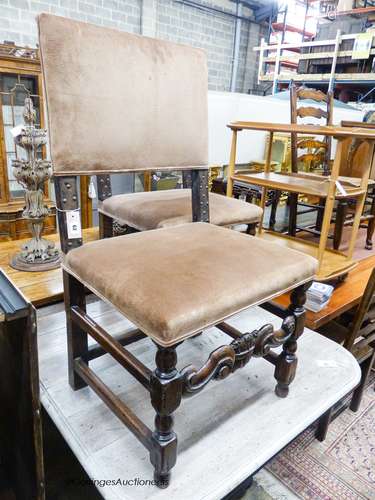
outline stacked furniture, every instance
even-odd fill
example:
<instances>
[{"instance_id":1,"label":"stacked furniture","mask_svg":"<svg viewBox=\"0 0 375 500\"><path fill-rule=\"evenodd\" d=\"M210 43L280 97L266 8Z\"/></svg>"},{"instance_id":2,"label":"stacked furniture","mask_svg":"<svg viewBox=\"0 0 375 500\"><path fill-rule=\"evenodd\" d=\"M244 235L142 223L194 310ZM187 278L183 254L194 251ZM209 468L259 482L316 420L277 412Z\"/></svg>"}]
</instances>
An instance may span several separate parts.
<instances>
[{"instance_id":1,"label":"stacked furniture","mask_svg":"<svg viewBox=\"0 0 375 500\"><path fill-rule=\"evenodd\" d=\"M73 21L60 17L43 14L39 17L39 37L48 113L51 155L53 164L63 263L70 385L75 391L89 385L149 451L157 485L166 487L177 456L177 437L173 429L173 415L180 405L182 397L200 392L212 379L224 379L257 356L274 366L277 396L286 397L295 375L297 363L297 340L303 332L305 291L314 276L317 264L314 258L289 249L281 253L278 245L209 223L208 167L207 162L207 68L204 52L193 48ZM79 214L78 179L81 175L109 175L114 173L172 169L191 171L192 223L104 239L83 245L77 218ZM154 429L150 429L97 375L90 364L90 359L109 354L150 393L150 402L155 411ZM292 290L290 306L278 329L268 324L244 334L227 323L226 319L251 306L262 303L287 290ZM201 367L188 366L183 369L177 367L177 346L210 327L216 327L232 339L231 343L217 347ZM135 325L135 329L115 339L86 313L86 289L110 303ZM155 369L148 368L124 346L146 337L151 338L155 345ZM94 351L88 347L88 334L99 343ZM68 70L77 78L64 78ZM110 83L112 92L105 92ZM282 352L273 352L280 345Z\"/></svg>"},{"instance_id":2,"label":"stacked furniture","mask_svg":"<svg viewBox=\"0 0 375 500\"><path fill-rule=\"evenodd\" d=\"M375 227L375 170L372 164L364 208L360 223L360 227L367 228L365 248L371 250L373 246L372 240ZM337 208L337 214L335 224L335 231L334 248L339 249L341 242L343 230L344 226L353 224L353 217L349 210L352 200L347 200L340 203ZM341 125L344 127L357 127L375 130L375 124L370 122L341 121ZM356 144L353 144L351 150L351 158L353 154ZM350 170L347 175L353 175ZM352 167L350 163L348 167Z\"/></svg>"},{"instance_id":3,"label":"stacked furniture","mask_svg":"<svg viewBox=\"0 0 375 500\"><path fill-rule=\"evenodd\" d=\"M263 187L261 208L264 208L268 190L273 189L295 193L300 193L317 197L324 200L324 211L319 245L270 231L263 231L261 222L259 229L259 236L268 240L276 241L285 247L294 248L318 258L319 264L317 275L318 280L328 280L346 275L348 271L354 267L355 263L352 259L354 248L367 191L368 179L372 163L375 133L366 129L331 126L320 126L296 124L274 124L270 123L237 121L227 125L232 131L232 141L231 158L228 179L227 196L232 197L233 181L240 181ZM301 135L311 135L337 138L337 146L331 174L325 177L317 175L302 173L272 173L269 168L271 156L272 138L267 155L267 160L264 173L242 175L234 173L235 168L237 141L237 133L243 130L267 131L272 135L275 131ZM353 198L357 200L348 252L345 254L327 249L327 243L335 200L342 198ZM361 175L355 178L344 178L339 176L346 163L345 148L349 148L353 139L358 139L360 143L355 152L361 159L359 167Z\"/></svg>"}]
</instances>

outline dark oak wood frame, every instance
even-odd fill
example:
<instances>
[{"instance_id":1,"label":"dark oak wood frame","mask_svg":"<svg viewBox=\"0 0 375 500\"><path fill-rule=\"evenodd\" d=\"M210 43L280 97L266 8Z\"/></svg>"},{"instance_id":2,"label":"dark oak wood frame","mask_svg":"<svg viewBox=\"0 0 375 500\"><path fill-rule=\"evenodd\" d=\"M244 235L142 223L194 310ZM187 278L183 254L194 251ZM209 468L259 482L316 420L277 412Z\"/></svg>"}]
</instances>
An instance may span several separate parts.
<instances>
[{"instance_id":1,"label":"dark oak wood frame","mask_svg":"<svg viewBox=\"0 0 375 500\"><path fill-rule=\"evenodd\" d=\"M274 376L277 382L275 392L280 397L287 397L290 384L294 380L297 364L297 340L303 332L305 317L304 304L309 283L303 284L292 291L290 307L285 312L281 328L275 331L271 324L249 333L242 333L225 322L220 323L215 326L233 339L230 344L221 346L212 352L202 367L189 366L181 370L177 370L177 348L181 342L167 348L156 344L155 370L151 371L124 347L147 336L137 328L119 337L112 336L89 317L86 311L85 285L67 272L63 270L64 294L67 323L69 382L74 391L89 385L103 401L149 451L156 484L160 487L168 487L170 472L177 460L177 437L173 429L173 414L180 405L182 397L197 393L213 379L223 379L248 363L252 356L261 357L275 366ZM156 413L154 431L146 425L99 378L89 366L90 360L108 353L150 392L151 403ZM79 210L77 176L58 176L54 178L62 251L66 253L82 244L82 238L68 239L65 211ZM191 170L192 206L193 221L209 222L208 170ZM99 176L99 200L111 195L109 175ZM109 237L112 227L104 216L103 235ZM88 334L98 343L93 346L88 346ZM282 351L279 355L271 349L282 346Z\"/></svg>"},{"instance_id":2,"label":"dark oak wood frame","mask_svg":"<svg viewBox=\"0 0 375 500\"><path fill-rule=\"evenodd\" d=\"M39 380L36 323L36 312L31 304L27 302L2 271L0 271L0 404L0 453L3 467L17 500L45 500L45 484L43 454L41 411L39 392Z\"/></svg>"}]
</instances>

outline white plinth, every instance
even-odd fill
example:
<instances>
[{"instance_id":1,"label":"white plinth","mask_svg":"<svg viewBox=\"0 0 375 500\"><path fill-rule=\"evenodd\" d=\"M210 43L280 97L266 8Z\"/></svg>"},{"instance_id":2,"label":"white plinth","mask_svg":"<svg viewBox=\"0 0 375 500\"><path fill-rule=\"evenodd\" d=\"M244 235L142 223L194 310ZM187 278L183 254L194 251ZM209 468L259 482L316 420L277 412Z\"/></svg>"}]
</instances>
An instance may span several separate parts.
<instances>
[{"instance_id":1,"label":"white plinth","mask_svg":"<svg viewBox=\"0 0 375 500\"><path fill-rule=\"evenodd\" d=\"M252 359L247 366L223 381L210 383L200 394L183 400L175 415L175 428L179 441L179 451L170 486L166 491L152 486L108 486L97 488L105 499L143 500L176 499L180 500L221 499L266 462L335 403L352 390L360 381L360 369L351 354L340 346L307 329L300 340L298 351L299 362L296 379L291 386L288 398L280 400L274 393L273 366L262 359ZM74 393L69 386L67 379L67 362L64 314L54 306L41 311L38 323L41 395L43 405L90 477L97 480L131 480L135 478L152 481L153 471L147 451L88 387ZM112 390L122 398L149 427L153 428L154 412L149 401L149 393L122 368L107 355L91 362L92 367ZM212 329L199 337L187 341L178 348L180 369L191 363L200 367L213 349L220 345L229 343L231 339L216 329ZM257 307L237 316L230 322L242 331L250 331L266 323L272 323L279 328L281 320ZM118 314L102 303L96 302L88 306L89 313L111 332L118 333L129 327ZM146 339L128 348L148 366L153 369L155 348L150 340Z\"/></svg>"}]
</instances>

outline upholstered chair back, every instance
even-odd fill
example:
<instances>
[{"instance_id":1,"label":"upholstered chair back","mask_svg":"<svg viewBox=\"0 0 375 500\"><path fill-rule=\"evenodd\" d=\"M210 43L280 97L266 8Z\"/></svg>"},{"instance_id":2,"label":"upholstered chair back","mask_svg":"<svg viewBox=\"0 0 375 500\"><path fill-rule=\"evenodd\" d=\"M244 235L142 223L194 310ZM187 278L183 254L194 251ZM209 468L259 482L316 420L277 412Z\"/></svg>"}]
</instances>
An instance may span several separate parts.
<instances>
[{"instance_id":1,"label":"upholstered chair back","mask_svg":"<svg viewBox=\"0 0 375 500\"><path fill-rule=\"evenodd\" d=\"M40 47L49 129L51 154L55 175L71 175L109 173L163 169L207 168L208 143L207 108L207 69L205 53L201 50L164 41L118 31L43 13L38 19Z\"/></svg>"}]
</instances>

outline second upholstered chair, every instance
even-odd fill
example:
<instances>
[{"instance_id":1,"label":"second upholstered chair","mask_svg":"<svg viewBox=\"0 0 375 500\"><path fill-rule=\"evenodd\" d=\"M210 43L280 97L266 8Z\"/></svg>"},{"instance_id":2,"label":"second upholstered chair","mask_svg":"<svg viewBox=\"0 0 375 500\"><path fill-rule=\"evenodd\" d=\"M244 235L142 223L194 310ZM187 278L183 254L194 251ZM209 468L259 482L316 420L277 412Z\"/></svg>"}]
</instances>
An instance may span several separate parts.
<instances>
[{"instance_id":1,"label":"second upholstered chair","mask_svg":"<svg viewBox=\"0 0 375 500\"><path fill-rule=\"evenodd\" d=\"M39 17L39 37L46 99L61 245L64 256L63 265L64 291L67 325L69 380L72 389L78 390L88 385L129 429L148 451L158 486L166 486L177 457L177 437L173 429L173 415L180 405L182 397L200 392L213 379L223 379L243 367L256 355L274 366L277 396L286 397L295 375L297 363L297 340L303 332L305 291L314 275L318 263L313 258L253 237L210 224L207 173L207 67L204 53L196 49L44 14ZM78 178L82 175L109 175L113 173L172 169L192 171L192 220L196 222L82 244L78 220L79 213ZM156 415L153 429L144 423L94 371L91 360L105 353L109 354L147 390ZM227 318L251 306L262 303L291 289L291 303L278 329L268 324L256 330L250 326L244 334L225 322ZM183 342L210 327L219 328L231 338L231 342L215 349L201 367L178 367L177 348L184 349ZM134 330L115 338L86 313L86 289L110 303L134 324ZM148 368L124 346L148 337L148 348L155 351L155 367ZM99 343L93 347L88 345L88 334ZM247 377L238 377L238 383L251 383Z\"/></svg>"},{"instance_id":2,"label":"second upholstered chair","mask_svg":"<svg viewBox=\"0 0 375 500\"><path fill-rule=\"evenodd\" d=\"M115 195L111 195L110 175L98 175L99 221L101 237L109 237L113 235L113 221L119 222L130 230L142 231L174 226L186 223L192 222L191 203L191 189L176 189ZM253 234L262 214L261 208L255 204L213 193L209 193L210 215L210 222L215 225L227 227L246 224L248 233Z\"/></svg>"}]
</instances>

